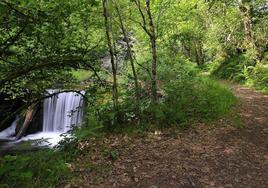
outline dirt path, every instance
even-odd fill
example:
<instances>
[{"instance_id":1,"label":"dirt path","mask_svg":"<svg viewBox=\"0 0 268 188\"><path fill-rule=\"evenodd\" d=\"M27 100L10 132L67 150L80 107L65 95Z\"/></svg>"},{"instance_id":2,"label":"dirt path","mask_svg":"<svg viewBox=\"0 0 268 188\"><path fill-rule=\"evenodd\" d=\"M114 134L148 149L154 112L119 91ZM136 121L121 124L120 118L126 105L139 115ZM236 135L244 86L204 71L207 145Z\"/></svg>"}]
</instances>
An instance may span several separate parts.
<instances>
[{"instance_id":1,"label":"dirt path","mask_svg":"<svg viewBox=\"0 0 268 188\"><path fill-rule=\"evenodd\" d=\"M91 148L91 158L81 158L83 164L88 163L92 163L96 165L99 172L97 173L92 166L89 168L82 166L77 176L82 177L81 182L75 182L82 187L124 187L167 188L176 187L181 188L208 187L226 187L245 188L249 187L256 188L268 188L268 97L252 90L235 85L231 85L232 89L240 100L237 109L245 127L241 128L234 127L230 121L221 119L212 126L202 125L197 127L180 133L175 136L169 134L159 133L146 135L142 138L126 137L111 137L106 139L102 143L105 147L115 158L118 153L118 158L114 161L108 160L97 150Z\"/></svg>"}]
</instances>

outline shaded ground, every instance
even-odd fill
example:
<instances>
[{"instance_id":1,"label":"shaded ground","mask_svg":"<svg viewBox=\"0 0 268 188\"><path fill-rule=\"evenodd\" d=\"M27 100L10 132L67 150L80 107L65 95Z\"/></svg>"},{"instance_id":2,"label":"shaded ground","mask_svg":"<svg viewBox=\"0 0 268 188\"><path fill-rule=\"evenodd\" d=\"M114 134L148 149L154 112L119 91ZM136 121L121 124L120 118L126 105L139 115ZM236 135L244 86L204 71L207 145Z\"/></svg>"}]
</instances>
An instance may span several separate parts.
<instances>
[{"instance_id":1,"label":"shaded ground","mask_svg":"<svg viewBox=\"0 0 268 188\"><path fill-rule=\"evenodd\" d=\"M239 187L268 188L268 97L252 90L235 85L231 85L232 89L240 100L237 109L242 121L244 128L234 127L232 121L222 119L210 126L204 125L200 125L195 128L175 134L158 132L149 134L142 137L112 136L101 141L90 141L89 145L94 145L88 148L89 155L83 157L70 167L77 176L72 184L81 187L133 187L164 188L177 187L181 188L208 187ZM101 144L102 148L98 148Z\"/></svg>"}]
</instances>

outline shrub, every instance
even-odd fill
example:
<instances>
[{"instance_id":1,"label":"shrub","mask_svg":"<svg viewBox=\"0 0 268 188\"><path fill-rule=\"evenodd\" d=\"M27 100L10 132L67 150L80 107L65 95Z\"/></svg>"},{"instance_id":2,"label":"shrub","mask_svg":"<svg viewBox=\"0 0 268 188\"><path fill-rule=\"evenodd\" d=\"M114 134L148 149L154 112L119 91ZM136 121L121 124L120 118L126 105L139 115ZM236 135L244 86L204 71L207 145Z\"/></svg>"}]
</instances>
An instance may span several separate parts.
<instances>
[{"instance_id":1,"label":"shrub","mask_svg":"<svg viewBox=\"0 0 268 188\"><path fill-rule=\"evenodd\" d=\"M1 182L0 186L1 188L8 187L56 187L60 185L63 181L68 179L69 171L66 164L67 155L59 151L47 150L40 151L23 154L13 155L8 155L0 158L0 178Z\"/></svg>"},{"instance_id":2,"label":"shrub","mask_svg":"<svg viewBox=\"0 0 268 188\"><path fill-rule=\"evenodd\" d=\"M235 99L234 95L226 88L220 85L215 81L205 77L198 76L196 71L191 67L180 64L178 64L172 69L163 74L168 74L171 72L171 74L166 76L164 81L165 82L163 90L164 90L164 94L163 99L160 104L155 110L157 118L162 125L188 125L188 122L194 120L212 120L228 112L230 108L234 103Z\"/></svg>"},{"instance_id":3,"label":"shrub","mask_svg":"<svg viewBox=\"0 0 268 188\"><path fill-rule=\"evenodd\" d=\"M242 74L244 69L247 65L247 61L245 56L243 55L237 55L221 60L223 61L218 63L217 62L218 66L214 67L214 70L212 70L212 75L213 75L221 79L225 79L232 80L239 82L245 82L246 79L244 74Z\"/></svg>"},{"instance_id":4,"label":"shrub","mask_svg":"<svg viewBox=\"0 0 268 188\"><path fill-rule=\"evenodd\" d=\"M253 86L260 90L265 91L263 92L268 93L268 67L267 65L263 65L259 64L257 66L252 69L251 74L249 74L249 79L248 77L247 83L248 85Z\"/></svg>"},{"instance_id":5,"label":"shrub","mask_svg":"<svg viewBox=\"0 0 268 188\"><path fill-rule=\"evenodd\" d=\"M253 59L252 56L254 57L254 53L253 55L249 52L245 54L241 54L224 59L220 62L216 62L214 65L214 69L211 71L213 75L221 79L226 79L231 80L251 86L252 86L259 90L263 90L264 92L268 91L267 86L268 88L268 68L266 64L265 66L265 62L256 64Z\"/></svg>"}]
</instances>

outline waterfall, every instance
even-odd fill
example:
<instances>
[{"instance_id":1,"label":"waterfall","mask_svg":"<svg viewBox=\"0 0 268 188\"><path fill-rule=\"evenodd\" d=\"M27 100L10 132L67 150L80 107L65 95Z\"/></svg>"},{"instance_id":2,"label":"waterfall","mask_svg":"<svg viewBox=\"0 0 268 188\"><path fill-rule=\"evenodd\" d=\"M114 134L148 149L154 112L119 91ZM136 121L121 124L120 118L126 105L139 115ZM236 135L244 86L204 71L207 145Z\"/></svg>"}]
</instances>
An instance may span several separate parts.
<instances>
[{"instance_id":1,"label":"waterfall","mask_svg":"<svg viewBox=\"0 0 268 188\"><path fill-rule=\"evenodd\" d=\"M43 132L54 132L63 133L69 131L72 126L76 126L80 124L82 120L83 112L82 114L83 102L83 97L79 94L75 92L63 92L51 97L44 100L43 117ZM58 90L47 90L48 94L54 94L56 93L60 91ZM82 91L80 92L83 94L86 92Z\"/></svg>"},{"instance_id":2,"label":"waterfall","mask_svg":"<svg viewBox=\"0 0 268 188\"><path fill-rule=\"evenodd\" d=\"M19 120L19 119L18 115L16 118L11 125L11 126L0 132L0 139L10 139L14 138L16 127Z\"/></svg>"},{"instance_id":3,"label":"waterfall","mask_svg":"<svg viewBox=\"0 0 268 188\"><path fill-rule=\"evenodd\" d=\"M60 92L60 90L55 90L51 90L47 90L48 95L54 95L45 99L44 98L43 107L43 120L42 131L22 137L19 141L14 139L15 131L19 118L14 121L11 126L0 133L0 139L9 140L15 140L15 144L22 141L35 140L43 140L43 142L38 141L38 145L42 146L43 145L50 146L52 147L58 144L63 138L62 133L66 133L73 126L77 126L82 123L83 113L83 105L84 101L82 95L86 93L84 91L80 91L81 94L74 92ZM72 136L68 134L64 136Z\"/></svg>"}]
</instances>

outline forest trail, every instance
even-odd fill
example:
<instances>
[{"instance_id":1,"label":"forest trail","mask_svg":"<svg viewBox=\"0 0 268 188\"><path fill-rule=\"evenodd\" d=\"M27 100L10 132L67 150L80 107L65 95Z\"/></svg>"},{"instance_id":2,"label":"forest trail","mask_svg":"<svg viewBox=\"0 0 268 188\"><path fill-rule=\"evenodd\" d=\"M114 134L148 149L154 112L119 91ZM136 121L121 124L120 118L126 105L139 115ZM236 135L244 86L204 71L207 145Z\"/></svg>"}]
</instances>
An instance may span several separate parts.
<instances>
[{"instance_id":1,"label":"forest trail","mask_svg":"<svg viewBox=\"0 0 268 188\"><path fill-rule=\"evenodd\" d=\"M83 187L126 187L165 188L178 187L184 188L207 187L221 187L226 188L230 187L243 188L251 187L268 188L268 97L260 93L238 85L230 84L232 90L239 99L239 101L236 108L243 124L242 128L237 127L232 125L232 121L225 119L221 119L211 125L200 125L194 128L174 134L166 133L159 133L151 134L141 137L112 136L103 141L96 141L95 146L102 144L107 149L118 152L118 158L113 161L101 156L101 150L93 147L89 151L91 156L88 160L85 156L80 162L84 164L89 162L102 167L97 174L93 171L81 170L79 174L82 180L78 183Z\"/></svg>"}]
</instances>

